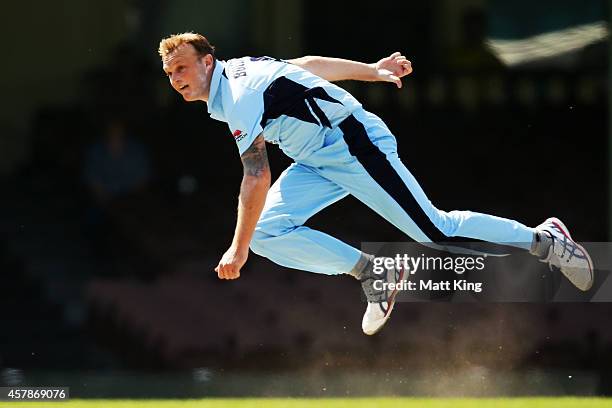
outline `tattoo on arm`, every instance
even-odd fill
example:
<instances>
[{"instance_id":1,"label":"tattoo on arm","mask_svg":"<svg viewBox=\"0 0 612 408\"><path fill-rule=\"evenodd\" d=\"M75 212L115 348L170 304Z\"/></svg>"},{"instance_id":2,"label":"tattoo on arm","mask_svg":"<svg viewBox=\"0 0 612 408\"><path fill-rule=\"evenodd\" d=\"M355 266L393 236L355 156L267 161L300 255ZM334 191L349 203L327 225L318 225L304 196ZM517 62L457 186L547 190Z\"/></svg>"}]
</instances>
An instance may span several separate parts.
<instances>
[{"instance_id":1,"label":"tattoo on arm","mask_svg":"<svg viewBox=\"0 0 612 408\"><path fill-rule=\"evenodd\" d=\"M265 173L269 172L269 166L266 149L265 142L263 135L259 134L253 142L251 146L240 156L244 167L244 174L246 175L258 177Z\"/></svg>"}]
</instances>

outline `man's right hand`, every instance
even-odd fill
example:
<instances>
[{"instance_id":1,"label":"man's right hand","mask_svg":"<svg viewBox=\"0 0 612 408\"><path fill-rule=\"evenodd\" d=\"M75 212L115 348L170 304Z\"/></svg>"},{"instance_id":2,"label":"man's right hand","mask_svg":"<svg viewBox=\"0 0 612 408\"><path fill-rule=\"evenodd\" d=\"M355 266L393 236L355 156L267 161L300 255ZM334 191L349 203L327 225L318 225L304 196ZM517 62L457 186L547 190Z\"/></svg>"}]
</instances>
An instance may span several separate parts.
<instances>
[{"instance_id":1,"label":"man's right hand","mask_svg":"<svg viewBox=\"0 0 612 408\"><path fill-rule=\"evenodd\" d=\"M248 257L248 247L242 250L233 246L232 246L224 253L215 270L218 274L219 279L225 279L232 280L240 277L240 271L246 262Z\"/></svg>"}]
</instances>

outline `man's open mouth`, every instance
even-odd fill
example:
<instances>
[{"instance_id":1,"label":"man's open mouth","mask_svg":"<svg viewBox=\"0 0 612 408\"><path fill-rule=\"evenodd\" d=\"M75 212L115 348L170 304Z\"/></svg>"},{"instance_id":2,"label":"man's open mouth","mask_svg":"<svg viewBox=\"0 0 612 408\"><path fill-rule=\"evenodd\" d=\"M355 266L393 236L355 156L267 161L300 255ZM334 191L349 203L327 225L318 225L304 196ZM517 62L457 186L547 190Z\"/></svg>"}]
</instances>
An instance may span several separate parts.
<instances>
[{"instance_id":1,"label":"man's open mouth","mask_svg":"<svg viewBox=\"0 0 612 408\"><path fill-rule=\"evenodd\" d=\"M187 88L188 86L189 85L184 85L180 87L179 86L179 90L183 90Z\"/></svg>"}]
</instances>

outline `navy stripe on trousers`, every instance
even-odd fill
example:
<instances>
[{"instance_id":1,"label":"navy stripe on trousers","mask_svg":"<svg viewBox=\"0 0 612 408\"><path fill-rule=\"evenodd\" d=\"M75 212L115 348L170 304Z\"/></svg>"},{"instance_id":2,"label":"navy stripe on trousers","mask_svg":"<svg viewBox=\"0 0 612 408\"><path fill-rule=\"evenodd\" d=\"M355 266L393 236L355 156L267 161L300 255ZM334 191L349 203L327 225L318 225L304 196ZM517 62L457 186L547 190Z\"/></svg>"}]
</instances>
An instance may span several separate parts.
<instances>
[{"instance_id":1,"label":"navy stripe on trousers","mask_svg":"<svg viewBox=\"0 0 612 408\"><path fill-rule=\"evenodd\" d=\"M363 166L371 177L398 203L427 237L432 241L438 243L453 243L452 247L458 247L495 254L512 252L504 245L495 245L484 241L463 237L448 237L439 230L430 219L406 185L387 159L385 155L370 139L363 124L352 115L341 122L339 126L344 135L344 139L348 146L350 154L355 157ZM502 247L507 248L502 251Z\"/></svg>"}]
</instances>

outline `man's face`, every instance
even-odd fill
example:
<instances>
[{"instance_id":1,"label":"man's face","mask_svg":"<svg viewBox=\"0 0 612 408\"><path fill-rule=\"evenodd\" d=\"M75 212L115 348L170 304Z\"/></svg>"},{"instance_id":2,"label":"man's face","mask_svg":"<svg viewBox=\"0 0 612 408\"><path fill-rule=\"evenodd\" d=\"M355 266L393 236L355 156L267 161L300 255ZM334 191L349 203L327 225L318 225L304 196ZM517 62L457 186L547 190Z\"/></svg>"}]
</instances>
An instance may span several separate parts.
<instances>
[{"instance_id":1,"label":"man's face","mask_svg":"<svg viewBox=\"0 0 612 408\"><path fill-rule=\"evenodd\" d=\"M213 56L207 55L202 57L198 55L194 47L190 44L181 44L175 51L168 55L163 60L163 69L168 77L173 88L183 96L184 100L189 101L203 100L207 101L209 92L210 78L212 74L213 64Z\"/></svg>"}]
</instances>

